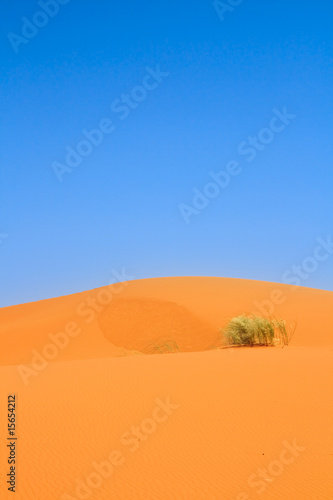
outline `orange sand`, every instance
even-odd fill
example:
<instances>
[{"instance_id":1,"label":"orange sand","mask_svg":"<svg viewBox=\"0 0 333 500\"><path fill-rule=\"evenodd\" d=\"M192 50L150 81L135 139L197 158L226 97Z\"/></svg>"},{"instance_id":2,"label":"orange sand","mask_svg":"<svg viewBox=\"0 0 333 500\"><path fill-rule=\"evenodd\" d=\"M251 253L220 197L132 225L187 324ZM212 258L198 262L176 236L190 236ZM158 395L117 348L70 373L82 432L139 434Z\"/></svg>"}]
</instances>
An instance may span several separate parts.
<instances>
[{"instance_id":1,"label":"orange sand","mask_svg":"<svg viewBox=\"0 0 333 500\"><path fill-rule=\"evenodd\" d=\"M263 282L231 279L182 277L138 280L69 296L0 309L1 334L0 365L0 499L13 498L20 500L68 500L88 498L92 500L254 500L324 500L333 498L332 463L333 385L332 360L333 292ZM219 329L234 315L253 312L260 314L263 300L268 314L298 323L291 344L283 348L236 348L216 350ZM7 396L10 392L17 394L17 495L7 491ZM147 355L167 343L178 346L182 352L168 355Z\"/></svg>"}]
</instances>

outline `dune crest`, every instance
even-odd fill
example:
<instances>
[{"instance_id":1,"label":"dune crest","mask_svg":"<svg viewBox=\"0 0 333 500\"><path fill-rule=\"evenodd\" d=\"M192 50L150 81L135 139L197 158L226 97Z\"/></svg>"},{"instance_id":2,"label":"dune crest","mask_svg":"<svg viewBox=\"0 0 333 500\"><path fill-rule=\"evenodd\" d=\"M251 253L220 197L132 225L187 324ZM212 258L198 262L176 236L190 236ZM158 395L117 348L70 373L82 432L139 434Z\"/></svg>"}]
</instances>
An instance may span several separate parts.
<instances>
[{"instance_id":1,"label":"dune crest","mask_svg":"<svg viewBox=\"0 0 333 500\"><path fill-rule=\"evenodd\" d=\"M131 351L150 352L153 343L171 340L184 352L207 350L216 344L220 329L234 316L253 313L283 318L290 324L298 324L290 345L323 347L333 345L332 327L333 321L333 292L273 283L238 279L202 277L175 277L171 278L157 278L124 282L117 293L109 292L110 300L105 302L103 291L109 287L104 287L76 294L35 302L0 309L1 335L0 365L31 363L32 350L40 351L51 341L50 336L59 334L64 331L68 323L75 323L80 330L80 334L70 340L65 349L60 349L56 357L49 362L76 359L87 359L113 356L130 355Z\"/></svg>"}]
</instances>

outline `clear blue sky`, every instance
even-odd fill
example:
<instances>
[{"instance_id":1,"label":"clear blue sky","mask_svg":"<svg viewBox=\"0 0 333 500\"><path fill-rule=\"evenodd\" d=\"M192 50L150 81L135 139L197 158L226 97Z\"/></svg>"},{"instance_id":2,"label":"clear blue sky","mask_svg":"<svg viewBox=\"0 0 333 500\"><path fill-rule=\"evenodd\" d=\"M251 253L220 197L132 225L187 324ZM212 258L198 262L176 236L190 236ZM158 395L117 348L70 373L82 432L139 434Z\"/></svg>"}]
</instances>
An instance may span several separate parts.
<instances>
[{"instance_id":1,"label":"clear blue sky","mask_svg":"<svg viewBox=\"0 0 333 500\"><path fill-rule=\"evenodd\" d=\"M332 166L332 2L246 0L219 16L211 1L100 1L76 0L46 3L43 10L37 1L1 2L1 216L0 220L1 306L68 294L109 284L113 269L125 271L134 278L186 275L219 276L283 282L294 280L293 266L301 266L300 285L332 290L333 258L331 246L321 252L322 261L314 257L319 238L333 237ZM208 186L211 172L226 171L232 161L235 169L224 187ZM109 133L103 133L101 144L82 143L84 131L99 128L101 121ZM74 169L66 163L67 145L86 154ZM200 202L206 207L200 210L193 205L194 188L217 196ZM294 118L274 119L284 109ZM185 204L190 210L188 218L181 216ZM60 163L66 171L56 176Z\"/></svg>"}]
</instances>

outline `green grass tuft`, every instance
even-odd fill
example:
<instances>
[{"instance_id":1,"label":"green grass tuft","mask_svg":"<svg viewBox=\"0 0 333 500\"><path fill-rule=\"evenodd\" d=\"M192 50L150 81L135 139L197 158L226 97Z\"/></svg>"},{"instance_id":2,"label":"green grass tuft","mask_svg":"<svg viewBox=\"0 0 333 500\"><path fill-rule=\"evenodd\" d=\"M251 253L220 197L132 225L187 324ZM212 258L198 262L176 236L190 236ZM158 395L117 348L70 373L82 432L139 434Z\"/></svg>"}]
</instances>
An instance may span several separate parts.
<instances>
[{"instance_id":1,"label":"green grass tuft","mask_svg":"<svg viewBox=\"0 0 333 500\"><path fill-rule=\"evenodd\" d=\"M167 353L179 353L180 351L178 344L173 340L158 339L154 341L150 342L146 345L144 349L144 353L149 354L154 354L158 353L162 354Z\"/></svg>"},{"instance_id":2,"label":"green grass tuft","mask_svg":"<svg viewBox=\"0 0 333 500\"><path fill-rule=\"evenodd\" d=\"M288 345L292 334L290 332L284 320L270 319L264 317L253 315L240 315L230 320L225 329L221 330L224 340L227 345L242 346L253 346L257 345L266 346L272 346L280 344L284 345Z\"/></svg>"}]
</instances>

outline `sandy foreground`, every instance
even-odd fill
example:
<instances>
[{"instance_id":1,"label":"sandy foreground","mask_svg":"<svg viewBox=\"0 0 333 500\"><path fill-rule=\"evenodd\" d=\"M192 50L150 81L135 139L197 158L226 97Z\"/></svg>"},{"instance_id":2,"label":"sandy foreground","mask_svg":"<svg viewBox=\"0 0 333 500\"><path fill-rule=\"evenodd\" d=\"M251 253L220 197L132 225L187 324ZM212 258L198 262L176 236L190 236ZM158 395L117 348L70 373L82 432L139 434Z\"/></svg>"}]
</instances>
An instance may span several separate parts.
<instances>
[{"instance_id":1,"label":"sandy foreground","mask_svg":"<svg viewBox=\"0 0 333 500\"><path fill-rule=\"evenodd\" d=\"M0 309L0 499L13 498L20 500L71 500L75 499L108 500L253 500L257 499L322 500L333 498L332 454L333 404L333 293L308 288L239 279L180 277L130 281L73 295ZM250 312L284 318L290 326L297 324L290 346L219 349L219 330L234 316ZM8 439L7 395L15 395L16 440ZM7 461L12 447L15 452L15 493L8 491L10 466Z\"/></svg>"}]
</instances>

